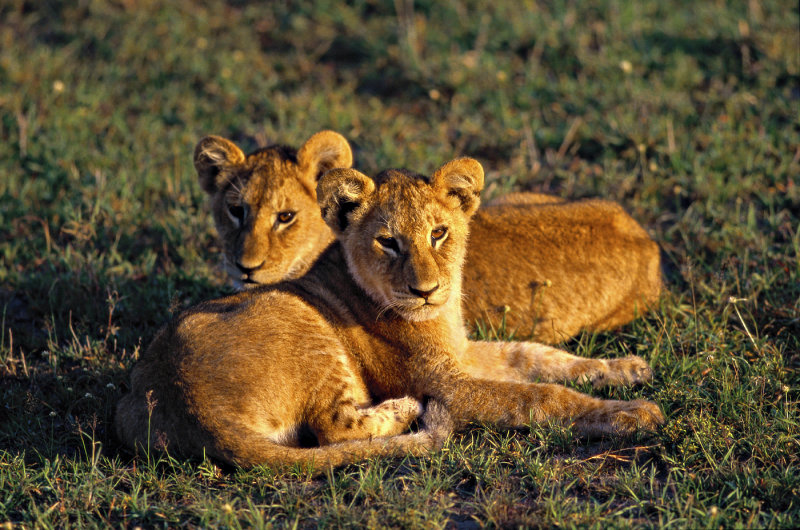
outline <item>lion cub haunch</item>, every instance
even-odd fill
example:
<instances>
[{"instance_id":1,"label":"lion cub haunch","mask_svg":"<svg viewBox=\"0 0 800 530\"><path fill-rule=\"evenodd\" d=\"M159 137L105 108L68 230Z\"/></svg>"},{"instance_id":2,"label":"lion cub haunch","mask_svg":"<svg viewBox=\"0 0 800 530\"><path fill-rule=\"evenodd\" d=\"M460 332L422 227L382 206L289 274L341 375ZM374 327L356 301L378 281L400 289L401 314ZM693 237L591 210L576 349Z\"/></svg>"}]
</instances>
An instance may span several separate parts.
<instances>
[{"instance_id":1,"label":"lion cub haunch","mask_svg":"<svg viewBox=\"0 0 800 530\"><path fill-rule=\"evenodd\" d=\"M643 229L616 202L594 199L571 202L542 200L545 196L529 194L515 194L491 203L478 211L471 225L471 237L464 269L465 317L468 323L484 321L496 326L504 321L506 328L521 336L531 336L545 343L559 343L585 329L597 331L616 328L634 319L657 301L662 289L660 250Z\"/></svg>"},{"instance_id":2,"label":"lion cub haunch","mask_svg":"<svg viewBox=\"0 0 800 530\"><path fill-rule=\"evenodd\" d=\"M469 326L481 321L497 327L505 320L507 330L548 343L559 343L583 330L600 331L623 325L652 305L662 292L659 249L642 228L615 203L597 200L570 202L551 196L529 193L518 193L499 198L477 212L471 223L471 234L464 272L465 317ZM230 141L213 136L202 139L196 148L195 164L202 187L209 193L214 219L223 246L226 270L237 286L276 283L301 276L333 240L333 233L321 217L316 201L316 182L326 168L350 168L353 156L347 140L333 131L322 131L312 136L297 152L282 146L267 147L247 156Z\"/></svg>"},{"instance_id":3,"label":"lion cub haunch","mask_svg":"<svg viewBox=\"0 0 800 530\"><path fill-rule=\"evenodd\" d=\"M484 170L474 159L456 159L427 177L402 170L388 170L372 179L352 169L329 170L318 182L317 193L322 216L338 238L301 278L269 287L260 287L198 305L180 314L161 330L131 372L131 391L119 402L115 426L120 439L131 448L156 448L193 456L206 455L240 465L305 463L323 468L378 455L422 454L436 447L450 430L472 420L520 428L533 422L566 421L583 434L624 434L658 425L664 420L657 406L650 402L601 400L549 382L570 380L591 381L595 386L639 383L652 377L649 366L639 357L606 360L581 358L539 343L470 342L462 322L460 291L469 219L478 208ZM420 415L423 398L429 401L422 418L425 429L408 434L408 424ZM313 435L319 447L301 448L302 433Z\"/></svg>"}]
</instances>

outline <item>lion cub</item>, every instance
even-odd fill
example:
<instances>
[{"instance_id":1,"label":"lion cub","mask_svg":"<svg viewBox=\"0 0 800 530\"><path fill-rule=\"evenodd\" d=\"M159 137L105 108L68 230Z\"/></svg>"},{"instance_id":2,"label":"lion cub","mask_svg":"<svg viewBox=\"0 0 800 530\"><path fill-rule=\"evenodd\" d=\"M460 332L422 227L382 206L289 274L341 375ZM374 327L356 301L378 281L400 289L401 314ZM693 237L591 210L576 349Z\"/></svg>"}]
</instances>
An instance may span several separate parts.
<instances>
[{"instance_id":1,"label":"lion cub","mask_svg":"<svg viewBox=\"0 0 800 530\"><path fill-rule=\"evenodd\" d=\"M497 327L504 319L507 330L548 343L561 342L582 330L606 330L625 324L656 301L661 293L660 250L644 231L617 203L601 200L567 202L552 196L521 193L499 198L478 211L473 220L464 273L465 318L469 325L482 321ZM201 186L210 196L213 215L223 248L226 271L238 285L270 284L302 276L335 237L320 216L316 200L316 182L330 167L350 168L353 154L345 138L333 131L322 131L312 136L298 151L280 146L266 147L247 156L232 142L212 135L198 142L194 159Z\"/></svg>"},{"instance_id":2,"label":"lion cub","mask_svg":"<svg viewBox=\"0 0 800 530\"><path fill-rule=\"evenodd\" d=\"M301 278L207 302L185 311L163 328L131 372L131 390L118 405L115 429L128 447L161 445L186 455L207 455L238 465L312 463L323 468L378 455L420 454L435 447L448 429L476 420L515 428L552 420L570 422L582 434L627 434L642 428L655 428L664 418L653 402L600 400L551 382L586 379L596 385L637 383L651 378L650 367L638 356L612 360L581 358L539 343L469 342L462 318L460 294L469 218L477 211L484 173L478 161L466 158L447 163L429 178L402 170L387 170L372 179L352 169L335 169L322 176L316 189L322 216L338 238ZM420 416L423 400L429 400L422 431L405 435L411 421ZM320 447L299 448L303 432L312 433Z\"/></svg>"}]
</instances>

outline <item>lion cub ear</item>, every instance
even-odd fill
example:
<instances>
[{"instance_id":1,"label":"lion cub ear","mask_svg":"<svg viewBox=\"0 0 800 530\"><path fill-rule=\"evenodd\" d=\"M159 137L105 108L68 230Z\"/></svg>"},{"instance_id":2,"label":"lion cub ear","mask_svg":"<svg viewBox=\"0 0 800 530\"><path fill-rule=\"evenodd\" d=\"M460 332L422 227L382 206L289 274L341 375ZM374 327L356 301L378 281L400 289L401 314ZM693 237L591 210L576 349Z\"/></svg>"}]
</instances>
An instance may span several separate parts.
<instances>
[{"instance_id":1,"label":"lion cub ear","mask_svg":"<svg viewBox=\"0 0 800 530\"><path fill-rule=\"evenodd\" d=\"M319 179L325 172L335 168L351 168L353 161L352 151L348 142L343 136L333 131L325 130L312 135L299 150L297 156L299 165L306 175L310 175L315 181L308 183L313 187Z\"/></svg>"},{"instance_id":2,"label":"lion cub ear","mask_svg":"<svg viewBox=\"0 0 800 530\"><path fill-rule=\"evenodd\" d=\"M327 172L320 179L317 186L317 198L323 218L328 225L337 235L341 234L354 219L358 209L367 202L375 190L375 185L372 179L354 169L337 168Z\"/></svg>"},{"instance_id":3,"label":"lion cub ear","mask_svg":"<svg viewBox=\"0 0 800 530\"><path fill-rule=\"evenodd\" d=\"M222 170L241 163L245 160L245 155L233 142L218 136L207 136L200 140L195 148L194 157L194 164L202 188L209 194L215 193L222 182L218 182L218 176Z\"/></svg>"},{"instance_id":4,"label":"lion cub ear","mask_svg":"<svg viewBox=\"0 0 800 530\"><path fill-rule=\"evenodd\" d=\"M431 179L432 186L443 194L445 198L454 202L453 207L459 207L468 215L474 214L480 203L480 193L483 188L484 180L484 172L480 163L474 159L465 157L452 160L435 171Z\"/></svg>"}]
</instances>

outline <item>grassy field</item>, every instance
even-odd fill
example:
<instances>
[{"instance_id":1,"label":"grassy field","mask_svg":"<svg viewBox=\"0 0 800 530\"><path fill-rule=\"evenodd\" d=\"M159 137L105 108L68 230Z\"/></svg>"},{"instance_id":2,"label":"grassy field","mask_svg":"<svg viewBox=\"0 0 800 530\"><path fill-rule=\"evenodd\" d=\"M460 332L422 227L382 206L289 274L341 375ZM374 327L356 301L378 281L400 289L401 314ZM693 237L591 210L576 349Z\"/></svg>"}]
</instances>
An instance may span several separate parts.
<instances>
[{"instance_id":1,"label":"grassy field","mask_svg":"<svg viewBox=\"0 0 800 530\"><path fill-rule=\"evenodd\" d=\"M0 522L10 526L402 526L568 526L791 527L800 524L800 21L797 2L573 1L477 1L394 0L256 2L0 0ZM249 149L275 141L297 145L322 128L334 128L353 141L357 167L368 173L393 165L428 172L456 155L475 155L487 169L486 198L511 190L536 190L572 198L600 196L619 201L662 245L670 267L668 292L657 310L617 332L579 337L565 347L585 356L643 355L657 372L653 385L598 394L655 399L669 417L661 433L622 441L585 442L558 427L509 432L478 426L454 437L432 458L370 461L315 478L304 471L222 469L213 462L132 456L120 450L111 428L115 403L128 384L127 371L161 324L182 307L232 290L218 268L213 226L190 161L194 144L203 134L221 133Z\"/></svg>"}]
</instances>

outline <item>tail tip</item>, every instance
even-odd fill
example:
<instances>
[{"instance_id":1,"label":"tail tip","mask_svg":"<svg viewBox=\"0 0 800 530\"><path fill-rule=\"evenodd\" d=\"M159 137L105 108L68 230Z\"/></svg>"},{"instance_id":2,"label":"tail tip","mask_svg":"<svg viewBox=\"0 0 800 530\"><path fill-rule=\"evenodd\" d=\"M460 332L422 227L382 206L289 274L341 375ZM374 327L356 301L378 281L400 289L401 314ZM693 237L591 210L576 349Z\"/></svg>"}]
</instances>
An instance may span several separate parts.
<instances>
[{"instance_id":1,"label":"tail tip","mask_svg":"<svg viewBox=\"0 0 800 530\"><path fill-rule=\"evenodd\" d=\"M447 438L455 429L455 424L449 412L443 403L435 399L432 399L427 402L426 407L421 419L424 426L424 430L431 434L437 447L441 447Z\"/></svg>"}]
</instances>

